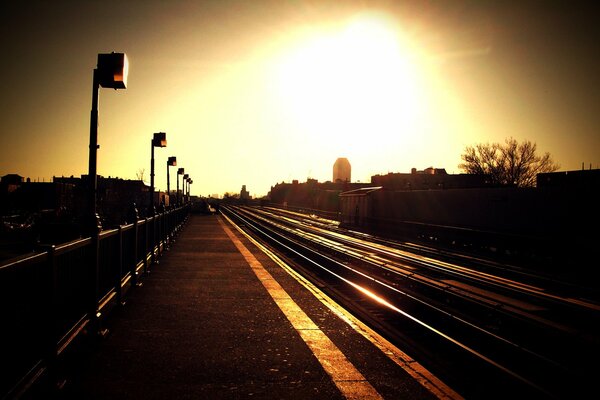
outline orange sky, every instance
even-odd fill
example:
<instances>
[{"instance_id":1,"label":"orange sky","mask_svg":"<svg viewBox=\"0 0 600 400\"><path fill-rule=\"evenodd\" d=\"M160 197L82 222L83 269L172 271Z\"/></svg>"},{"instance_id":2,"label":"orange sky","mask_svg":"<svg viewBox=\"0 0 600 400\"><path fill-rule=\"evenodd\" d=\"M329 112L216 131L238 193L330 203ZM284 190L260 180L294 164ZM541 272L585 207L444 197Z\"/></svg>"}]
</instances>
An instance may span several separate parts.
<instances>
[{"instance_id":1,"label":"orange sky","mask_svg":"<svg viewBox=\"0 0 600 400\"><path fill-rule=\"evenodd\" d=\"M238 192L244 184L253 195L264 195L274 183L314 177L320 181L330 180L336 157L347 157L351 163L353 180L368 181L373 174L438 167L457 174L463 147L480 142L502 142L508 136L536 142L541 152L549 151L564 171L600 165L599 37L591 9L584 4L537 1L517 2L509 6L500 1L436 1L418 2L368 1L333 2L313 1L54 1L23 1L0 5L0 40L2 47L0 106L1 124L0 175L12 173L47 181L54 175L79 175L87 173L92 72L99 52L126 52L131 64L127 91L100 90L98 174L132 179L142 167L149 179L150 155L149 143L154 132L167 132L168 148L156 149L156 187L166 189L166 157L174 155L194 180L193 194Z\"/></svg>"}]
</instances>

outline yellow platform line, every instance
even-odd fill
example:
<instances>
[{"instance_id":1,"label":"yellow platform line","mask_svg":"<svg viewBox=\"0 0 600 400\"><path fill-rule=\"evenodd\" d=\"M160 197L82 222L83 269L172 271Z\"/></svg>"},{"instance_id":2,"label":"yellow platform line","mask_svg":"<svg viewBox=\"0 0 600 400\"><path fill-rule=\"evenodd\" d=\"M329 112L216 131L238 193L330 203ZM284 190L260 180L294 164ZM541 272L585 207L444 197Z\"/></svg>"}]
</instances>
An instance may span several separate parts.
<instances>
[{"instance_id":1,"label":"yellow platform line","mask_svg":"<svg viewBox=\"0 0 600 400\"><path fill-rule=\"evenodd\" d=\"M342 394L348 399L382 399L381 395L373 387L330 339L318 327L304 312L237 237L222 220L218 218L219 223L250 266L267 291L315 356Z\"/></svg>"},{"instance_id":2,"label":"yellow platform line","mask_svg":"<svg viewBox=\"0 0 600 400\"><path fill-rule=\"evenodd\" d=\"M300 274L283 261L275 254L266 247L247 234L236 225L228 218L224 216L242 234L283 269L300 283L313 293L313 295L341 319L343 320L356 331L380 349L386 356L403 369L420 384L429 391L437 398L445 400L461 400L464 398L453 390L424 367L417 362L386 339L359 320Z\"/></svg>"}]
</instances>

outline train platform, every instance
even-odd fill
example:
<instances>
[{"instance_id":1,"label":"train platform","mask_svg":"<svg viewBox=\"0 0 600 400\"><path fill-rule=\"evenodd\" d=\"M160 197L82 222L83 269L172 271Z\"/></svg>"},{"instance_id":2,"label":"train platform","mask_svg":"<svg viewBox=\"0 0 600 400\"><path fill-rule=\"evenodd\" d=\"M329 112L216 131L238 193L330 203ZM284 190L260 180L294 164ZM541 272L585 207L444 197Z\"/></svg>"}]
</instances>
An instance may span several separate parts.
<instances>
[{"instance_id":1,"label":"train platform","mask_svg":"<svg viewBox=\"0 0 600 400\"><path fill-rule=\"evenodd\" d=\"M130 291L126 304L113 313L107 322L108 333L71 373L60 393L65 398L94 399L427 399L460 397L399 350L347 314L329 298L251 241L220 215L192 215L183 230L138 287Z\"/></svg>"}]
</instances>

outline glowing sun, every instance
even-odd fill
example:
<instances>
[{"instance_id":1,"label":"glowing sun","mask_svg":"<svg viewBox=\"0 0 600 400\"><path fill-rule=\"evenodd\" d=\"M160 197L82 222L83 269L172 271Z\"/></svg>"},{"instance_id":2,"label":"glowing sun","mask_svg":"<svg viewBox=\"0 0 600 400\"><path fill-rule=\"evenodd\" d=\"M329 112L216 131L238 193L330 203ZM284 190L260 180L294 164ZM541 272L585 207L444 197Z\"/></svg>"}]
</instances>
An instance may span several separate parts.
<instances>
[{"instance_id":1,"label":"glowing sun","mask_svg":"<svg viewBox=\"0 0 600 400\"><path fill-rule=\"evenodd\" d=\"M282 60L278 68L277 85L281 93L281 99L290 114L303 129L307 137L318 141L319 146L330 147L334 146L347 154L372 150L383 142L390 143L398 136L406 136L409 131L415 132L425 106L422 97L419 69L417 62L418 56L396 26L390 20L378 15L356 17L340 29L318 33L292 50Z\"/></svg>"}]
</instances>

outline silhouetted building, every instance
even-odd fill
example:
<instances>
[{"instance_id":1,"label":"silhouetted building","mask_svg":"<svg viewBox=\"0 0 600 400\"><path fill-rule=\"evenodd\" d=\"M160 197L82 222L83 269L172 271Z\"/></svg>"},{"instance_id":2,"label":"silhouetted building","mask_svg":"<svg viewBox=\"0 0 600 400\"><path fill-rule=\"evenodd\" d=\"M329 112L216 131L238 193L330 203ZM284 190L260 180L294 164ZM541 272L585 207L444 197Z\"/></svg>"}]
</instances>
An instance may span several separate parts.
<instances>
[{"instance_id":1,"label":"silhouetted building","mask_svg":"<svg viewBox=\"0 0 600 400\"><path fill-rule=\"evenodd\" d=\"M0 192L5 193L11 192L17 189L23 182L23 177L17 174L8 174L0 178Z\"/></svg>"},{"instance_id":2,"label":"silhouetted building","mask_svg":"<svg viewBox=\"0 0 600 400\"><path fill-rule=\"evenodd\" d=\"M564 171L538 174L536 178L536 184L538 188L551 187L574 188L600 188L600 169L591 169L589 170L584 170Z\"/></svg>"},{"instance_id":3,"label":"silhouetted building","mask_svg":"<svg viewBox=\"0 0 600 400\"><path fill-rule=\"evenodd\" d=\"M250 195L246 188L246 185L243 185L241 190L240 193L240 200L248 200L250 199Z\"/></svg>"},{"instance_id":4,"label":"silhouetted building","mask_svg":"<svg viewBox=\"0 0 600 400\"><path fill-rule=\"evenodd\" d=\"M144 217L148 213L149 200L149 187L144 184L142 180L129 180L117 178L97 176L97 210L102 220L103 228L115 227L126 222L133 222L126 219L132 204L136 204L140 217ZM86 197L88 176L83 174L80 178L76 177L53 177L54 182L65 183L70 183L75 185L75 207L79 216L82 216L86 209L87 195ZM156 201L160 200L161 192L156 191L155 195Z\"/></svg>"},{"instance_id":5,"label":"silhouetted building","mask_svg":"<svg viewBox=\"0 0 600 400\"><path fill-rule=\"evenodd\" d=\"M21 215L33 213L38 213L45 210L73 209L73 185L60 183L42 182L31 182L28 178L25 183L20 175L10 174L2 177L0 184L0 214L6 215L11 213Z\"/></svg>"},{"instance_id":6,"label":"silhouetted building","mask_svg":"<svg viewBox=\"0 0 600 400\"><path fill-rule=\"evenodd\" d=\"M347 158L338 158L335 162L333 168L333 182L351 182L351 166Z\"/></svg>"},{"instance_id":7,"label":"silhouetted building","mask_svg":"<svg viewBox=\"0 0 600 400\"><path fill-rule=\"evenodd\" d=\"M0 253L6 255L13 256L32 250L39 243L59 243L68 241L79 237L79 230L75 222L74 205L74 185L70 184L47 182L31 182L28 178L25 183L19 175L12 174L2 178L0 185Z\"/></svg>"},{"instance_id":8,"label":"silhouetted building","mask_svg":"<svg viewBox=\"0 0 600 400\"><path fill-rule=\"evenodd\" d=\"M0 258L30 251L39 243L62 243L81 237L82 225L88 205L88 180L86 175L79 177L54 177L52 182L31 182L28 178L25 182L21 176L14 174L9 174L0 179ZM114 178L98 177L97 210L101 218L103 228L114 228L126 222L133 222L128 216L134 202L140 212L139 216L143 217L147 211L149 200L149 188L141 181L133 181Z\"/></svg>"},{"instance_id":9,"label":"silhouetted building","mask_svg":"<svg viewBox=\"0 0 600 400\"><path fill-rule=\"evenodd\" d=\"M8 215L14 213L12 207L14 197L10 194L18 189L21 185L23 181L23 177L19 175L15 174L8 174L0 178L0 215Z\"/></svg>"},{"instance_id":10,"label":"silhouetted building","mask_svg":"<svg viewBox=\"0 0 600 400\"><path fill-rule=\"evenodd\" d=\"M365 226L369 224L369 220L373 214L373 203L371 194L376 191L380 191L382 187L367 187L340 193L340 223L347 225L351 225L356 227L361 226Z\"/></svg>"},{"instance_id":11,"label":"silhouetted building","mask_svg":"<svg viewBox=\"0 0 600 400\"><path fill-rule=\"evenodd\" d=\"M489 181L488 177L484 175L466 174L447 174L446 169L429 167L422 171L412 168L411 173L389 173L386 175L375 175L371 177L371 182L372 186L380 186L387 190L426 190L443 189L474 188L489 187Z\"/></svg>"},{"instance_id":12,"label":"silhouetted building","mask_svg":"<svg viewBox=\"0 0 600 400\"><path fill-rule=\"evenodd\" d=\"M328 181L320 183L318 180L308 178L307 182L299 183L298 180L293 180L292 183L279 183L272 187L267 197L271 202L279 205L297 208L303 208L337 213L339 209L339 192L361 188L370 185L365 183L335 182Z\"/></svg>"}]
</instances>

